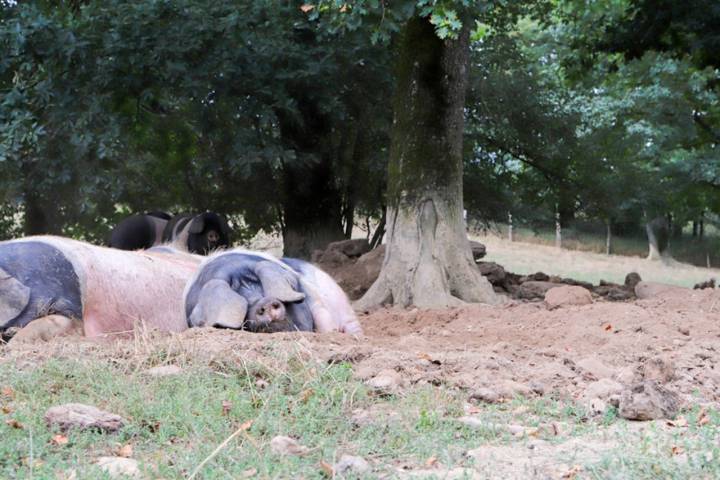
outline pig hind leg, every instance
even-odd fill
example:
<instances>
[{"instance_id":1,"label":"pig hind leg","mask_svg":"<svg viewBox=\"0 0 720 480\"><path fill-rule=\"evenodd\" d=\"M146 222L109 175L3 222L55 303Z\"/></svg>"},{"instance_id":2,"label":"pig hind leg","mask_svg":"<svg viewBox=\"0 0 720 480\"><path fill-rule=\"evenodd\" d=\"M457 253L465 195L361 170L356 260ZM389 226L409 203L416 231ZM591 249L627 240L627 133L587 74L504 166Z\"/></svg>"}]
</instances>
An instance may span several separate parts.
<instances>
[{"instance_id":1,"label":"pig hind leg","mask_svg":"<svg viewBox=\"0 0 720 480\"><path fill-rule=\"evenodd\" d=\"M79 320L60 315L49 315L34 320L24 327L18 330L16 334L9 340L9 345L21 343L30 343L42 341L48 341L57 337L82 333L82 322Z\"/></svg>"}]
</instances>

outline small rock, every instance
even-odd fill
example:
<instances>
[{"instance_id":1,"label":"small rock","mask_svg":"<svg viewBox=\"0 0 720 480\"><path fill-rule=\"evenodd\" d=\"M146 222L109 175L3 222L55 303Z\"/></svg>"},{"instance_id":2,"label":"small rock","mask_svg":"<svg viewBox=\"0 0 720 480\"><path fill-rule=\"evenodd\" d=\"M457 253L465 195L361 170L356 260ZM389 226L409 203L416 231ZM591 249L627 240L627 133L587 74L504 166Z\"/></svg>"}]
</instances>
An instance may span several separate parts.
<instances>
[{"instance_id":1,"label":"small rock","mask_svg":"<svg viewBox=\"0 0 720 480\"><path fill-rule=\"evenodd\" d=\"M530 382L529 383L529 387L532 391L534 393L539 396L543 396L545 393L545 385L540 382L536 381L532 381Z\"/></svg>"},{"instance_id":2,"label":"small rock","mask_svg":"<svg viewBox=\"0 0 720 480\"><path fill-rule=\"evenodd\" d=\"M73 403L52 407L45 412L45 419L48 426L56 425L63 431L73 428L84 429L95 429L110 432L115 432L124 426L124 420L118 415L100 410L95 407L88 405Z\"/></svg>"},{"instance_id":3,"label":"small rock","mask_svg":"<svg viewBox=\"0 0 720 480\"><path fill-rule=\"evenodd\" d=\"M584 372L589 374L596 379L607 378L612 378L614 374L614 370L606 365L596 356L591 356L580 360L576 365Z\"/></svg>"},{"instance_id":4,"label":"small rock","mask_svg":"<svg viewBox=\"0 0 720 480\"><path fill-rule=\"evenodd\" d=\"M385 394L392 394L398 391L401 381L401 376L394 370L388 369L382 371L370 380L366 381L366 385L372 388L376 393Z\"/></svg>"},{"instance_id":5,"label":"small rock","mask_svg":"<svg viewBox=\"0 0 720 480\"><path fill-rule=\"evenodd\" d=\"M614 375L614 379L621 384L626 385L631 385L637 383L638 378L638 374L635 367L629 366L624 368L623 368Z\"/></svg>"},{"instance_id":6,"label":"small rock","mask_svg":"<svg viewBox=\"0 0 720 480\"><path fill-rule=\"evenodd\" d=\"M677 414L680 406L680 399L678 395L664 387L656 381L645 381L624 392L621 396L619 402L619 413L620 417L631 420L649 420L671 418Z\"/></svg>"},{"instance_id":7,"label":"small rock","mask_svg":"<svg viewBox=\"0 0 720 480\"><path fill-rule=\"evenodd\" d=\"M547 305L550 309L573 305L587 305L593 303L591 292L582 287L565 285L553 288L552 288L546 292L544 298Z\"/></svg>"},{"instance_id":8,"label":"small rock","mask_svg":"<svg viewBox=\"0 0 720 480\"><path fill-rule=\"evenodd\" d=\"M603 378L590 384L582 395L587 399L593 399L595 398L605 400L614 395L620 394L623 390L623 386L619 383L608 378Z\"/></svg>"},{"instance_id":9,"label":"small rock","mask_svg":"<svg viewBox=\"0 0 720 480\"><path fill-rule=\"evenodd\" d=\"M594 398L585 404L590 412L595 415L603 414L607 408L607 403L599 398Z\"/></svg>"},{"instance_id":10,"label":"small rock","mask_svg":"<svg viewBox=\"0 0 720 480\"><path fill-rule=\"evenodd\" d=\"M456 419L461 423L469 427L474 428L489 427L493 427L480 419L480 418L472 416L463 416Z\"/></svg>"},{"instance_id":11,"label":"small rock","mask_svg":"<svg viewBox=\"0 0 720 480\"><path fill-rule=\"evenodd\" d=\"M690 335L690 331L688 327L684 326L679 326L678 329L679 333L684 334L682 335L688 336Z\"/></svg>"},{"instance_id":12,"label":"small rock","mask_svg":"<svg viewBox=\"0 0 720 480\"><path fill-rule=\"evenodd\" d=\"M177 375L182 373L182 369L178 366L174 365L167 365L163 366L158 366L148 369L143 372L146 375L156 377L160 377Z\"/></svg>"},{"instance_id":13,"label":"small rock","mask_svg":"<svg viewBox=\"0 0 720 480\"><path fill-rule=\"evenodd\" d=\"M506 282L506 272L502 266L496 263L492 262L478 262L477 266L481 274L487 278L490 283L494 286L504 286Z\"/></svg>"},{"instance_id":14,"label":"small rock","mask_svg":"<svg viewBox=\"0 0 720 480\"><path fill-rule=\"evenodd\" d=\"M635 287L635 294L638 299L646 299L656 297L672 291L688 291L690 290L677 286L653 282L640 281Z\"/></svg>"},{"instance_id":15,"label":"small rock","mask_svg":"<svg viewBox=\"0 0 720 480\"><path fill-rule=\"evenodd\" d=\"M140 472L138 462L133 459L121 457L99 457L95 463L112 478L120 478L125 477L140 478Z\"/></svg>"},{"instance_id":16,"label":"small rock","mask_svg":"<svg viewBox=\"0 0 720 480\"><path fill-rule=\"evenodd\" d=\"M505 399L511 399L517 397L529 397L533 395L533 391L528 386L521 383L509 380L505 380L500 383L497 388L500 396Z\"/></svg>"},{"instance_id":17,"label":"small rock","mask_svg":"<svg viewBox=\"0 0 720 480\"><path fill-rule=\"evenodd\" d=\"M473 257L476 262L482 258L486 255L486 246L480 242L474 241L469 241Z\"/></svg>"},{"instance_id":18,"label":"small rock","mask_svg":"<svg viewBox=\"0 0 720 480\"><path fill-rule=\"evenodd\" d=\"M473 400L480 401L491 404L494 403L498 403L501 399L499 393L495 391L488 388L480 388L474 392L470 395L470 399Z\"/></svg>"},{"instance_id":19,"label":"small rock","mask_svg":"<svg viewBox=\"0 0 720 480\"><path fill-rule=\"evenodd\" d=\"M346 455L342 455L339 461L334 465L333 469L336 475L340 475L341 477L353 474L360 475L370 472L370 466L366 460L358 456Z\"/></svg>"},{"instance_id":20,"label":"small rock","mask_svg":"<svg viewBox=\"0 0 720 480\"><path fill-rule=\"evenodd\" d=\"M547 282L550 280L550 276L542 272L535 272L537 273L530 274L520 278L520 283L525 283L529 281L532 281Z\"/></svg>"},{"instance_id":21,"label":"small rock","mask_svg":"<svg viewBox=\"0 0 720 480\"><path fill-rule=\"evenodd\" d=\"M298 443L296 440L286 436L275 436L270 443L271 450L274 454L278 455L287 456L285 455L301 456L309 452L309 448Z\"/></svg>"},{"instance_id":22,"label":"small rock","mask_svg":"<svg viewBox=\"0 0 720 480\"><path fill-rule=\"evenodd\" d=\"M641 368L641 373L644 380L653 380L663 384L672 381L675 376L675 368L674 364L668 356L656 356L645 361Z\"/></svg>"},{"instance_id":23,"label":"small rock","mask_svg":"<svg viewBox=\"0 0 720 480\"><path fill-rule=\"evenodd\" d=\"M695 284L693 288L696 289L704 289L708 288L713 289L716 287L715 278L709 279L709 280Z\"/></svg>"},{"instance_id":24,"label":"small rock","mask_svg":"<svg viewBox=\"0 0 720 480\"><path fill-rule=\"evenodd\" d=\"M362 427L369 425L373 423L374 419L370 412L364 409L354 409L351 414L350 421L353 426L357 428Z\"/></svg>"},{"instance_id":25,"label":"small rock","mask_svg":"<svg viewBox=\"0 0 720 480\"><path fill-rule=\"evenodd\" d=\"M624 282L624 286L629 289L634 289L636 285L642 281L642 279L640 275L636 272L631 272L626 275Z\"/></svg>"},{"instance_id":26,"label":"small rock","mask_svg":"<svg viewBox=\"0 0 720 480\"><path fill-rule=\"evenodd\" d=\"M546 281L534 281L532 280L523 282L516 290L515 294L518 298L525 299L544 299L545 295L549 290L558 286L558 284Z\"/></svg>"}]
</instances>

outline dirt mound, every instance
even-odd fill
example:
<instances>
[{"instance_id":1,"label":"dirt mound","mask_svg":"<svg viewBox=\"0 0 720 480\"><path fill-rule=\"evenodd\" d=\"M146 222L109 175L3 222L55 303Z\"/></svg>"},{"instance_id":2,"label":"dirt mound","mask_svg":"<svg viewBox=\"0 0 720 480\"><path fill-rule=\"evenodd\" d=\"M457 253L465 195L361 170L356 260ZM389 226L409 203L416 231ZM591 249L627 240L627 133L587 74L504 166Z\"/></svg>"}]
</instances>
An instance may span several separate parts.
<instances>
[{"instance_id":1,"label":"dirt mound","mask_svg":"<svg viewBox=\"0 0 720 480\"><path fill-rule=\"evenodd\" d=\"M293 355L316 359L321 362L350 362L357 377L394 392L413 384L426 383L462 389L481 401L497 401L518 395L527 396L547 395L590 403L619 401L618 391L630 392L644 381L660 382L663 390L678 396L683 406L720 402L720 292L716 290L688 290L684 292L670 291L657 297L624 303L600 300L588 305L558 307L551 310L542 302L519 302L511 299L503 306L474 305L443 310L383 309L360 317L366 336L357 339L343 334L318 334L300 333L256 334L223 330L192 329L180 334L165 334L133 341L119 341L112 347L85 339L59 340L46 344L6 349L0 358L21 360L32 366L38 357L67 356L78 358L106 357L118 361L124 358L131 370L143 371L153 365L150 360L160 358L182 366L183 358L215 364L254 362L277 370ZM165 349L166 353L159 357L157 349Z\"/></svg>"}]
</instances>

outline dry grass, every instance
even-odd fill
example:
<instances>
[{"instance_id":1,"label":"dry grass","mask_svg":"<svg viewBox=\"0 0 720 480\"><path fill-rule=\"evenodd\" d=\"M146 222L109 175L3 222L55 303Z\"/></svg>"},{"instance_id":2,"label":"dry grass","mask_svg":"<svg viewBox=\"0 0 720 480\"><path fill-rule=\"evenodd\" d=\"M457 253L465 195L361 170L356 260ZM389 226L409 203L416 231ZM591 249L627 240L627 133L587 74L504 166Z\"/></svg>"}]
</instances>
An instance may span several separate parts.
<instances>
[{"instance_id":1,"label":"dry grass","mask_svg":"<svg viewBox=\"0 0 720 480\"><path fill-rule=\"evenodd\" d=\"M496 262L504 266L506 270L516 273L525 274L541 271L548 274L598 283L601 279L618 283L622 283L626 274L634 271L639 273L644 280L653 281L689 287L712 278L720 279L720 269L708 269L672 261L668 263L647 260L643 258L566 250L544 245L515 242L511 243L495 235L487 235L470 237L485 244L488 252L484 260Z\"/></svg>"}]
</instances>

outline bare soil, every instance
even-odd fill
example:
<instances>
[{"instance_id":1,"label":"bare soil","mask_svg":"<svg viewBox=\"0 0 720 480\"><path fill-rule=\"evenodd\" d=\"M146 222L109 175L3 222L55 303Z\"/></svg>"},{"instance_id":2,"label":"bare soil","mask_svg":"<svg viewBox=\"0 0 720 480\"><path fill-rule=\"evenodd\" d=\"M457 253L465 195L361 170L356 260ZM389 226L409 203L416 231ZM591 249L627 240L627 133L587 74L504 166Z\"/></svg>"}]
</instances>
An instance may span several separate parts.
<instances>
[{"instance_id":1,"label":"bare soil","mask_svg":"<svg viewBox=\"0 0 720 480\"><path fill-rule=\"evenodd\" d=\"M147 367L146 362L163 348L165 363L236 361L261 364L274 369L294 355L330 362L351 362L356 376L366 381L395 371L391 387L399 390L421 382L465 389L469 395L488 388L501 397L548 395L562 399L582 399L587 388L604 378L609 378L627 387L641 380L651 366L659 363L665 372L659 380L680 395L686 405L720 405L720 289L670 291L657 298L627 302L596 301L590 305L562 307L551 310L542 302L520 302L512 300L501 306L474 305L444 310L382 309L359 317L366 333L362 338L340 334L303 334L299 333L255 334L225 330L194 329L178 334L138 334L134 340L108 343L80 339L58 339L48 344L19 346L4 357L31 361L39 357L94 356L132 359L138 369Z\"/></svg>"}]
</instances>

